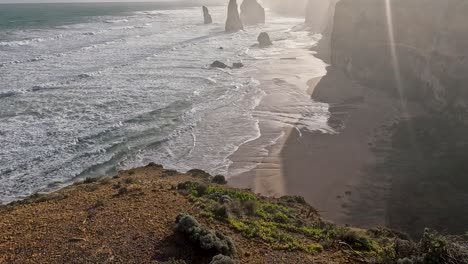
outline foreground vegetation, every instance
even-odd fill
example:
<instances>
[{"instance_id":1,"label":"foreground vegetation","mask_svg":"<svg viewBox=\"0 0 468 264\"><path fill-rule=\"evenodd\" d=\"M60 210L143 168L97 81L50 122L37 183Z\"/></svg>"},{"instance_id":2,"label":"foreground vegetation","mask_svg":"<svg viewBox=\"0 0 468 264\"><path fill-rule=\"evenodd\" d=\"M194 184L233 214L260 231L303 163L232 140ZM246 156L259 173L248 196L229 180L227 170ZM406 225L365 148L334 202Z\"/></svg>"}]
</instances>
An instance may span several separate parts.
<instances>
[{"instance_id":1,"label":"foreground vegetation","mask_svg":"<svg viewBox=\"0 0 468 264\"><path fill-rule=\"evenodd\" d=\"M228 223L230 227L249 239L257 239L278 250L303 251L312 254L339 248L348 248L363 261L375 263L468 263L468 244L461 239L456 240L441 235L428 229L424 231L423 238L418 242L411 241L408 236L402 233L381 228L366 230L338 226L332 223L324 221L312 207L305 202L304 198L297 196L286 196L276 199L257 196L249 191L230 188L225 186L209 184L197 181L186 181L178 185L178 190L186 193L190 200L202 209L200 216L213 221ZM210 179L208 175L202 175Z\"/></svg>"},{"instance_id":2,"label":"foreground vegetation","mask_svg":"<svg viewBox=\"0 0 468 264\"><path fill-rule=\"evenodd\" d=\"M339 226L322 219L317 212L300 197L288 196L275 199L260 196L248 191L228 187L223 176L212 176L200 170L193 170L185 174L163 169L161 165L151 164L146 167L122 172L113 178L98 178L88 179L59 191L49 194L36 194L24 200L0 208L0 263L209 263L213 264L232 263L410 263L432 264L443 263L468 263L467 244L463 237L456 238L444 236L426 229L420 241L413 241L403 234L382 228L368 230Z\"/></svg>"}]
</instances>

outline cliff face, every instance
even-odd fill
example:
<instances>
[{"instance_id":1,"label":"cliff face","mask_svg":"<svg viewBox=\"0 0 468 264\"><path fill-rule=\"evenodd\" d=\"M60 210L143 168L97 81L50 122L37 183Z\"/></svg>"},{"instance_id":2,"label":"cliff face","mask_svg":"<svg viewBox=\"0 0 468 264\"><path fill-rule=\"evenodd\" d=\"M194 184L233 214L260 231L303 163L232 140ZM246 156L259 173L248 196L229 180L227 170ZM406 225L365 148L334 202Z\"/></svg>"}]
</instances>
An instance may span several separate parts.
<instances>
[{"instance_id":1,"label":"cliff face","mask_svg":"<svg viewBox=\"0 0 468 264\"><path fill-rule=\"evenodd\" d=\"M343 69L349 76L363 84L387 89L396 95L418 100L429 106L439 109L449 106L454 107L468 107L468 44L468 3L464 0L449 0L445 1L431 0L393 0L387 5L385 0L341 0L336 6L331 37L331 65Z\"/></svg>"},{"instance_id":2,"label":"cliff face","mask_svg":"<svg viewBox=\"0 0 468 264\"><path fill-rule=\"evenodd\" d=\"M306 16L305 21L311 28L314 32L318 32L323 34L327 31L331 31L334 9L337 0L308 0L306 7Z\"/></svg>"},{"instance_id":3,"label":"cliff face","mask_svg":"<svg viewBox=\"0 0 468 264\"><path fill-rule=\"evenodd\" d=\"M362 100L356 108L345 113L349 116L359 116L354 119L342 116L341 110L332 116L345 124L342 134L364 126L358 122L366 111L390 113L392 117L386 117L373 124L367 119L365 125L371 128L365 133L376 140L369 147L369 153L375 153L376 160L365 165L365 175L360 178L362 188L355 192L362 197L351 210L354 219L361 219L366 217L364 212L370 212L371 221L381 216L385 225L413 234L426 227L444 227L449 233L458 234L466 232L467 201L465 197L468 186L466 179L466 161L468 96L468 2L464 0L341 0L335 5L333 20L327 24L331 31L324 30L325 41L321 41L320 45L330 49L331 55L328 61L332 66L327 76L319 83L314 92L335 89L334 97L352 91L357 93ZM342 76L344 71L349 80L336 82L333 74ZM381 184L385 188L367 188ZM369 142L363 141L364 150ZM407 99L410 103L402 104ZM358 224L368 224L364 221ZM345 100L344 105L350 104Z\"/></svg>"}]
</instances>

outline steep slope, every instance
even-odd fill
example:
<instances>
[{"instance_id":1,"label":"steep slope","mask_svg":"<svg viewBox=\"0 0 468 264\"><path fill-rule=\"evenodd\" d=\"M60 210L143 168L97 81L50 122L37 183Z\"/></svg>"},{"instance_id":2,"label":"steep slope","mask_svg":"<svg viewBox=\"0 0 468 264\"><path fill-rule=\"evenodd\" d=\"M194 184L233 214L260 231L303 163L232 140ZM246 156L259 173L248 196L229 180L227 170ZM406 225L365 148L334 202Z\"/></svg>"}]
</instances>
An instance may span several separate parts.
<instances>
[{"instance_id":1,"label":"steep slope","mask_svg":"<svg viewBox=\"0 0 468 264\"><path fill-rule=\"evenodd\" d=\"M332 122L338 123L342 127L341 135L346 135L352 128L369 126L370 122L359 126L361 111L386 114L388 118L381 120L366 133L368 140L360 142L361 147L374 154L375 158L360 169L359 183L352 204L346 204L352 223L365 225L372 221L364 220L378 218L378 222L409 233L415 237L424 227L443 228L449 233L462 234L467 230L468 212L466 168L468 137L467 113L468 99L468 25L467 20L468 2L461 0L438 1L432 0L341 0L335 5L333 19L327 23L323 41L318 46L319 55L331 64L327 74L316 88L313 97L332 104ZM338 101L336 95L354 94L349 99ZM347 77L345 84L336 82L337 76ZM349 101L358 98L359 102L349 109ZM374 98L388 104L376 104ZM333 89L336 93L328 96ZM364 216L365 212L370 212L369 216Z\"/></svg>"},{"instance_id":2,"label":"steep slope","mask_svg":"<svg viewBox=\"0 0 468 264\"><path fill-rule=\"evenodd\" d=\"M89 179L54 193L30 196L27 200L0 207L0 263L208 263L213 256L217 254L216 243L228 242L231 256L241 263L367 263L383 262L389 253L395 258L419 253L413 250L405 253L396 252L392 243L396 241L408 249L418 244L405 240L403 236L383 229L363 230L340 227L322 220L312 208L300 197L289 196L278 199L260 197L246 190L233 189L219 184L225 183L223 177L212 177L200 170L193 170L186 174L164 169L160 165L151 164L146 167L120 172L117 177ZM207 234L202 237L196 237L194 232ZM432 240L445 238L436 235ZM180 221L184 221L185 230Z\"/></svg>"},{"instance_id":3,"label":"steep slope","mask_svg":"<svg viewBox=\"0 0 468 264\"><path fill-rule=\"evenodd\" d=\"M342 69L353 78L367 85L377 85L396 95L417 100L428 106L440 109L448 106L453 107L466 107L468 100L468 77L465 73L468 69L468 26L466 22L468 10L468 2L461 0L435 1L419 0L394 0L390 1L378 0L341 0L336 6L335 16L332 37L332 65Z\"/></svg>"}]
</instances>

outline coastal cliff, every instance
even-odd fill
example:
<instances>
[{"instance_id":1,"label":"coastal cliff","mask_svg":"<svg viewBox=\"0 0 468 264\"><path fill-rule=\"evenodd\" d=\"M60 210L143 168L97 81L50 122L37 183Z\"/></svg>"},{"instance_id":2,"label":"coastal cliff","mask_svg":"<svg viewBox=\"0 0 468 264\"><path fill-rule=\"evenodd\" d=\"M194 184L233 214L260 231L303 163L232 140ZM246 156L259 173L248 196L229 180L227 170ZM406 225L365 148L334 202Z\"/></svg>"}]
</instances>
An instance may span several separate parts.
<instances>
[{"instance_id":1,"label":"coastal cliff","mask_svg":"<svg viewBox=\"0 0 468 264\"><path fill-rule=\"evenodd\" d=\"M323 38L316 50L319 56L330 64L327 75L323 77L316 87L312 96L316 100L330 104L331 117L328 122L340 132L335 135L310 135L310 142L326 146L321 149L321 156L328 156L323 162L340 165L340 172L321 169L317 179L336 179L327 186L319 186L317 192L323 189L333 193L315 197L307 194L310 190L301 189L301 177L311 177L307 175L298 176L286 173L291 185L290 190L300 190L298 194L309 196L308 201L318 205L329 204L324 210L342 212L341 216L334 218L339 222L362 226L383 225L407 232L413 236L426 227L441 229L454 234L465 234L468 220L468 209L466 171L468 147L466 114L468 105L468 59L468 25L466 21L468 2L461 0L436 1L432 0L342 0L331 4L330 19L322 31ZM310 167L310 160L305 158L302 162L292 160L286 163L286 171L303 164ZM314 27L314 0L310 0L307 22ZM284 152L293 151L296 138L290 138ZM348 196L332 192L341 185L346 186Z\"/></svg>"},{"instance_id":2,"label":"coastal cliff","mask_svg":"<svg viewBox=\"0 0 468 264\"><path fill-rule=\"evenodd\" d=\"M468 69L468 25L465 20L468 12L468 2L461 0L435 1L419 0L392 0L387 6L386 1L364 0L342 0L336 5L331 42L331 64L343 70L352 78L368 86L377 86L399 96L420 102L434 109L441 109L448 107L464 108L468 106L468 77L466 73Z\"/></svg>"}]
</instances>

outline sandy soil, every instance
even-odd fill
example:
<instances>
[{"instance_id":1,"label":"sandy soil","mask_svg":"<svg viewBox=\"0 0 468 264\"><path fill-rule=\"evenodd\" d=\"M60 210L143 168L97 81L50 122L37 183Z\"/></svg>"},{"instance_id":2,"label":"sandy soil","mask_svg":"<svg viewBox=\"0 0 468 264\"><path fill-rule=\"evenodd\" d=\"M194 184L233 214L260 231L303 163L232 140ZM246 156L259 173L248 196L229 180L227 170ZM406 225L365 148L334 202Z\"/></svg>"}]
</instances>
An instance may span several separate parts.
<instances>
[{"instance_id":1,"label":"sandy soil","mask_svg":"<svg viewBox=\"0 0 468 264\"><path fill-rule=\"evenodd\" d=\"M347 248L339 249L331 248L326 251L311 254L301 251L278 250L256 238L246 238L229 226L226 222L210 220L200 215L202 211L198 203L190 202L187 195L175 188L179 183L190 181L207 183L204 179L180 173L170 174L161 167L153 165L121 172L115 178L101 178L95 182L73 185L53 193L30 197L27 201L14 205L0 207L0 263L143 263L171 263L170 258L192 259L194 263L209 263L201 255L200 250L189 246L185 239L179 239L174 235L175 219L182 212L188 213L196 217L201 224L231 237L235 241L239 263L368 263Z\"/></svg>"}]
</instances>

